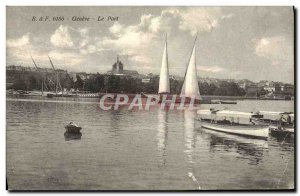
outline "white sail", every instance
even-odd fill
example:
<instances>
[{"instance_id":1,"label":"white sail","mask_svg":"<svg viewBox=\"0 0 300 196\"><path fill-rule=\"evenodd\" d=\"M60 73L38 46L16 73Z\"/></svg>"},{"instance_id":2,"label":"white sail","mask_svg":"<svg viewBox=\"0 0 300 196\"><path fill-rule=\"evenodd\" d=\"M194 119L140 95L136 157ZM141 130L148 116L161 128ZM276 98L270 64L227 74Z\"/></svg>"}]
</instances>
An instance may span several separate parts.
<instances>
[{"instance_id":1,"label":"white sail","mask_svg":"<svg viewBox=\"0 0 300 196\"><path fill-rule=\"evenodd\" d=\"M196 53L195 49L196 45L196 40L193 49L186 72L185 76L184 81L181 92L181 97L186 97L198 99L202 99L201 98L199 90L197 75L196 60Z\"/></svg>"},{"instance_id":2,"label":"white sail","mask_svg":"<svg viewBox=\"0 0 300 196\"><path fill-rule=\"evenodd\" d=\"M158 93L170 93L169 73L168 61L167 46L167 39L165 45L165 46L163 54L161 67L160 76L159 85L159 89Z\"/></svg>"}]
</instances>

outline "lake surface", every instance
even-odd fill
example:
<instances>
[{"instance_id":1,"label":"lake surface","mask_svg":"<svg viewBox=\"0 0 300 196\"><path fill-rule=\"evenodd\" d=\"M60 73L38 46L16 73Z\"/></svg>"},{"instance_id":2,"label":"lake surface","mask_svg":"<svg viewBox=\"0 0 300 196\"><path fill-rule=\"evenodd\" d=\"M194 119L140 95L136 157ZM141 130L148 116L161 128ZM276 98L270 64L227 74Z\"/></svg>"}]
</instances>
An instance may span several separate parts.
<instances>
[{"instance_id":1,"label":"lake surface","mask_svg":"<svg viewBox=\"0 0 300 196\"><path fill-rule=\"evenodd\" d=\"M125 109L117 111L104 111L99 109L96 99L76 100L69 98L38 100L38 98L7 98L7 122L6 126L7 148L6 152L8 188L14 190L160 190L166 190L263 189L283 189L294 188L294 139L269 137L268 141L252 139L205 130L200 128L200 123L194 120L196 110L165 111L158 108L147 111L129 111ZM201 105L200 109L213 108L247 111L267 110L274 111L294 111L294 101L268 101L244 100L235 105ZM70 140L64 137L64 126L72 120L82 127L82 137L76 140Z\"/></svg>"}]
</instances>

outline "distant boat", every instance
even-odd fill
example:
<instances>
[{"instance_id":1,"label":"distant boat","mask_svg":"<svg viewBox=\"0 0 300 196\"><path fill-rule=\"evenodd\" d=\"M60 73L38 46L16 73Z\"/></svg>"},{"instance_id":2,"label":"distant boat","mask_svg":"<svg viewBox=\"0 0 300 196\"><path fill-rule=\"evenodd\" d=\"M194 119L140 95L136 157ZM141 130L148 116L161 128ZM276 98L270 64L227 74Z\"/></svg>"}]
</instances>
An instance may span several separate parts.
<instances>
[{"instance_id":1,"label":"distant boat","mask_svg":"<svg viewBox=\"0 0 300 196\"><path fill-rule=\"evenodd\" d=\"M42 93L44 92L38 91L27 91L27 94L25 95L30 96L42 96Z\"/></svg>"},{"instance_id":2,"label":"distant boat","mask_svg":"<svg viewBox=\"0 0 300 196\"><path fill-rule=\"evenodd\" d=\"M223 100L211 100L211 103L214 104L237 104L237 101Z\"/></svg>"},{"instance_id":3,"label":"distant boat","mask_svg":"<svg viewBox=\"0 0 300 196\"><path fill-rule=\"evenodd\" d=\"M55 92L51 91L44 91L48 89L46 83L46 76L41 72L39 67L37 65L32 56L30 55L32 61L35 67L39 73L42 79L41 84L41 91L28 91L28 94L26 95L33 96L41 96L50 98L54 97L58 97L67 96L66 93L64 93L60 84L58 76L58 72L56 71L54 66L49 56L48 57L53 70L56 75L56 80L55 84L52 80L49 81L56 85L55 86ZM59 87L61 91L59 93L58 91L58 87Z\"/></svg>"},{"instance_id":4,"label":"distant boat","mask_svg":"<svg viewBox=\"0 0 300 196\"><path fill-rule=\"evenodd\" d=\"M268 126L264 125L243 124L239 122L241 118L249 119L254 116L258 116L258 114L249 113L225 110L199 110L197 111L198 117L197 119L201 121L201 127L215 131L221 132L248 137L262 139L266 139L268 138L269 130Z\"/></svg>"},{"instance_id":5,"label":"distant boat","mask_svg":"<svg viewBox=\"0 0 300 196\"><path fill-rule=\"evenodd\" d=\"M221 99L220 104L237 104L237 102L236 101L222 100Z\"/></svg>"},{"instance_id":6,"label":"distant boat","mask_svg":"<svg viewBox=\"0 0 300 196\"><path fill-rule=\"evenodd\" d=\"M101 97L100 93L94 93L87 91L76 91L78 92L73 92L70 94L69 95L69 96L83 98L99 98Z\"/></svg>"}]
</instances>

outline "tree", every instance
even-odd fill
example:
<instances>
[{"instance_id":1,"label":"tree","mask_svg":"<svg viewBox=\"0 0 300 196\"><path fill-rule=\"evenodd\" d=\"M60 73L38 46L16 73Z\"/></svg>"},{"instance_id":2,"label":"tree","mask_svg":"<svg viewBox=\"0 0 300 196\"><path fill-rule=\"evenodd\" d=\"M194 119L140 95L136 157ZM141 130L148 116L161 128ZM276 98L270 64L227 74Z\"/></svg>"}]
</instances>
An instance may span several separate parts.
<instances>
[{"instance_id":1,"label":"tree","mask_svg":"<svg viewBox=\"0 0 300 196\"><path fill-rule=\"evenodd\" d=\"M76 75L76 77L75 88L82 89L83 87L84 82L83 81L79 75Z\"/></svg>"},{"instance_id":2,"label":"tree","mask_svg":"<svg viewBox=\"0 0 300 196\"><path fill-rule=\"evenodd\" d=\"M112 75L107 78L107 83L105 84L107 84L106 88L107 92L114 93L119 93L120 89L120 77L118 76Z\"/></svg>"}]
</instances>

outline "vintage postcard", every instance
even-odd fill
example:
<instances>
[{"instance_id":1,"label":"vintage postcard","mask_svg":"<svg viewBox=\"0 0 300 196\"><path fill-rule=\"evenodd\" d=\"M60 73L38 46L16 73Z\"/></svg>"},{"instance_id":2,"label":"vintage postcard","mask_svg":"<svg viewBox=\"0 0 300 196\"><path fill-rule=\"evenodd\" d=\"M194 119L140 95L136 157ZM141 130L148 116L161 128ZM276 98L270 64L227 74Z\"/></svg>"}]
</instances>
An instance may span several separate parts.
<instances>
[{"instance_id":1,"label":"vintage postcard","mask_svg":"<svg viewBox=\"0 0 300 196\"><path fill-rule=\"evenodd\" d=\"M295 145L294 130L295 126L294 17L294 7L218 7L126 6L121 7L105 6L7 6L6 11L6 174L8 190L14 191L23 190L130 190L134 191L221 190L295 190Z\"/></svg>"}]
</instances>

